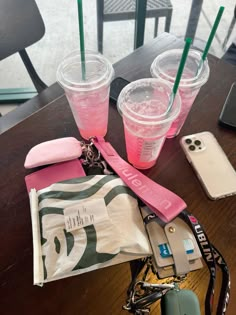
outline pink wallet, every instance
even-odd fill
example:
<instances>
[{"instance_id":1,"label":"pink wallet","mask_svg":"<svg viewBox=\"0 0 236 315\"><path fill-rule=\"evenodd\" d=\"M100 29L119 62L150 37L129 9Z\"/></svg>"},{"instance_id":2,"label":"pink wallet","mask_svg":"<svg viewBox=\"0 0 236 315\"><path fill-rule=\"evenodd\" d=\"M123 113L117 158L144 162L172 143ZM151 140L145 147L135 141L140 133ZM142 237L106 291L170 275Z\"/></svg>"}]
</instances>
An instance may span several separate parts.
<instances>
[{"instance_id":1,"label":"pink wallet","mask_svg":"<svg viewBox=\"0 0 236 315\"><path fill-rule=\"evenodd\" d=\"M79 177L86 176L86 175L82 166L79 160L75 159L70 161L64 162L49 166L43 169L37 171L31 174L26 176L25 179L26 184L28 193L30 192L30 190L34 188L34 189L39 190L45 188L50 185L57 182L65 180Z\"/></svg>"}]
</instances>

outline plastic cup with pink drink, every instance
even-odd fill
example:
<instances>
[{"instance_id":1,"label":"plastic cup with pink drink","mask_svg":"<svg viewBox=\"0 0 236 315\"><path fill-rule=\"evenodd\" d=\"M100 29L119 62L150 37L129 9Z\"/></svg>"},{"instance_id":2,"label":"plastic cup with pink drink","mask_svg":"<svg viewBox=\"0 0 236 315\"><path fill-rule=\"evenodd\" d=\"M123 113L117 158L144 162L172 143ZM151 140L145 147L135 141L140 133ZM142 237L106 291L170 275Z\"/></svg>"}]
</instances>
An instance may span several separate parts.
<instances>
[{"instance_id":1,"label":"plastic cup with pink drink","mask_svg":"<svg viewBox=\"0 0 236 315\"><path fill-rule=\"evenodd\" d=\"M80 51L74 51L65 58L59 66L57 72L57 80L64 90L76 123L80 133L84 139L88 139L93 136L105 136L107 132L108 122L109 100L110 84L114 76L114 70L112 64L102 55L96 52L90 51L85 51L85 74L83 74L83 70Z\"/></svg>"},{"instance_id":2,"label":"plastic cup with pink drink","mask_svg":"<svg viewBox=\"0 0 236 315\"><path fill-rule=\"evenodd\" d=\"M190 49L187 58L184 68L178 91L180 95L182 104L180 113L176 119L173 122L167 135L167 138L171 138L178 135L185 121L197 95L200 89L207 81L209 77L210 72L207 59L204 62L199 72L198 71L198 67L202 56L200 52L196 50ZM151 66L150 70L153 78L160 78L171 84L173 86L180 61L183 51L182 49L173 49L164 52L156 57Z\"/></svg>"},{"instance_id":3,"label":"plastic cup with pink drink","mask_svg":"<svg viewBox=\"0 0 236 315\"><path fill-rule=\"evenodd\" d=\"M167 83L162 80L150 78L134 81L127 85L121 92L117 102L118 110L122 116L123 120L125 137L126 148L128 160L133 166L139 169L147 169L153 166L156 162L165 140L168 131L173 121L179 114L181 106L181 101L179 95L177 93L172 107L168 113L167 110L172 89L171 84Z\"/></svg>"}]
</instances>

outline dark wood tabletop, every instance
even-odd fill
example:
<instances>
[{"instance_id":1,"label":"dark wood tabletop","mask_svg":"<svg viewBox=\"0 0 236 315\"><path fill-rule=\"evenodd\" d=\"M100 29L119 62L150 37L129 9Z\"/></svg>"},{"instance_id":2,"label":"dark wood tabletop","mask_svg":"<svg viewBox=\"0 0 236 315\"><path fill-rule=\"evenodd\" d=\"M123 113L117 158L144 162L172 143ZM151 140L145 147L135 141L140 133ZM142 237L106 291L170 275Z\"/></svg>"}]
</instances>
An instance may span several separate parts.
<instances>
[{"instance_id":1,"label":"dark wood tabletop","mask_svg":"<svg viewBox=\"0 0 236 315\"><path fill-rule=\"evenodd\" d=\"M30 209L28 196L24 180L25 176L31 172L24 169L24 162L26 155L31 148L37 144L52 139L71 136L81 139L63 92L56 83L35 98L23 105L14 113L1 120L0 150L0 237L1 241L0 260L0 288L1 314L45 314L61 314L65 315L84 314L129 314L121 308L126 299L126 291L131 278L129 262L122 264L45 284L43 288L33 285L33 254ZM173 139L167 140L162 150L156 166L144 172L147 176L180 196L187 203L189 211L197 217L204 227L212 243L220 250L227 262L230 270L232 287L230 301L227 314L235 314L236 304L235 294L236 268L236 196L214 201L208 200L185 157L180 147L179 142L181 136L202 131L211 131L217 138L232 164L236 169L236 133L223 128L218 125L218 118L227 94L231 85L236 79L236 68L223 62L215 57L209 55L209 63L211 71L209 80L202 88L194 103L193 107L179 136ZM155 57L164 50L182 46L184 44L171 35L164 34L151 41L114 65L117 76L122 76L129 81L144 77L150 77L150 65ZM109 130L106 138L125 160L126 156L122 122L115 106L111 104L109 116ZM188 275L187 280L183 283L183 287L192 289L198 296L201 306L202 314L204 314L204 300L207 289L209 276L206 266L200 270ZM220 283L221 275L220 270L217 274L216 298ZM159 308L158 303L153 306L153 314L159 314Z\"/></svg>"}]
</instances>

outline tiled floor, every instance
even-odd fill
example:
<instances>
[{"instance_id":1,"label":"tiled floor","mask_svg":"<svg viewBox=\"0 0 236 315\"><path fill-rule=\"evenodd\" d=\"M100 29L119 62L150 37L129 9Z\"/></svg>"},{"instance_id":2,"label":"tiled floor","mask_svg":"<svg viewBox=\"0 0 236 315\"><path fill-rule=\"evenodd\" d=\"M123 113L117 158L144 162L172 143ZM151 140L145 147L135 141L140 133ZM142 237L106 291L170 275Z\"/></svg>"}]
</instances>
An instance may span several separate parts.
<instances>
[{"instance_id":1,"label":"tiled floor","mask_svg":"<svg viewBox=\"0 0 236 315\"><path fill-rule=\"evenodd\" d=\"M73 0L57 0L53 1L43 0L36 0L45 23L46 30L46 34L39 42L28 48L28 52L37 71L45 83L49 85L56 81L56 70L63 57L73 50L79 48L79 39L77 9L77 1ZM203 6L203 12L200 17L199 23L195 39L195 43L199 48L203 47L209 35L211 25L215 18L217 12L220 5L225 5L225 10L220 25L217 32L217 38L214 39L210 52L219 57L223 55L222 44L227 33L229 25L233 15L233 9L235 4L235 0L205 0ZM126 55L132 52L133 48L134 25L134 21L118 21L116 22L106 22L104 26L104 55L113 62L117 61ZM0 88L15 87L29 87L33 85L18 55L14 55L0 62ZM171 0L173 7L172 19L170 32L180 37L184 38L188 20L192 0ZM97 49L96 4L96 0L83 0L84 12L85 43L87 49ZM154 19L147 19L146 23L145 42L152 38L154 26ZM8 105L5 107L0 107L0 112L5 113L6 111L16 108ZM163 21L161 21L159 31L163 32ZM236 38L236 27L234 33ZM232 38L229 41L230 44Z\"/></svg>"}]
</instances>

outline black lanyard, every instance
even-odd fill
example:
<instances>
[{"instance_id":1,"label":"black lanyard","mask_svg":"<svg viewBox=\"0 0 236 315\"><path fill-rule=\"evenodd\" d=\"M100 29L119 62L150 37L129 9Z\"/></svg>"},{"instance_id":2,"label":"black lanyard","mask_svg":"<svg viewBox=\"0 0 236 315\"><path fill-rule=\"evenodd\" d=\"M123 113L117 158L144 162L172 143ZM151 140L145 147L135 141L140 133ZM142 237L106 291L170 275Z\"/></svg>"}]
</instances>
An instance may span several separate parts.
<instances>
[{"instance_id":1,"label":"black lanyard","mask_svg":"<svg viewBox=\"0 0 236 315\"><path fill-rule=\"evenodd\" d=\"M217 310L217 315L225 314L228 305L230 293L230 276L228 268L226 263L223 257L219 251L212 245L213 250L216 263L221 268L222 272L222 286L220 294L219 299Z\"/></svg>"},{"instance_id":2,"label":"black lanyard","mask_svg":"<svg viewBox=\"0 0 236 315\"><path fill-rule=\"evenodd\" d=\"M216 264L221 268L222 274L222 282L219 300L217 308L217 315L224 315L228 304L230 292L230 277L228 268L226 263L223 257L219 251L210 243L208 238L201 225L195 217L187 211L185 210L178 215L190 226L195 237L197 241L203 257L210 273L210 278L207 292L205 302L205 315L211 315L212 313L214 294L214 290L216 275Z\"/></svg>"}]
</instances>

